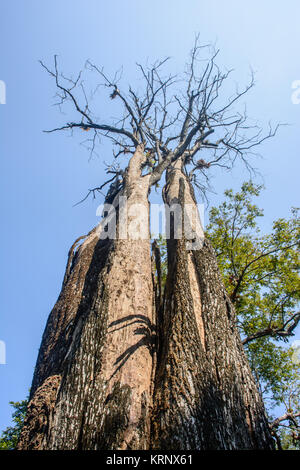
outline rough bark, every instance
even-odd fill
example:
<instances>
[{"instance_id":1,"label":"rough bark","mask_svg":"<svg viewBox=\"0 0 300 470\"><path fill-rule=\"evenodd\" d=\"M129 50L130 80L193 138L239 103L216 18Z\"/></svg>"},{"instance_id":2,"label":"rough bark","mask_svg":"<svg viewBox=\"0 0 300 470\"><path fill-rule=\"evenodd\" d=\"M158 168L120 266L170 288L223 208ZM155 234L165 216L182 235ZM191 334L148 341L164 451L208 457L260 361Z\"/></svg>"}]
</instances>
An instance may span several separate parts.
<instances>
[{"instance_id":1,"label":"rough bark","mask_svg":"<svg viewBox=\"0 0 300 470\"><path fill-rule=\"evenodd\" d=\"M99 226L74 243L70 251L61 293L49 317L43 337L34 375L27 415L17 449L163 449L168 450L187 449L235 449L272 448L273 444L264 412L263 404L250 370L235 324L235 313L221 280L213 250L203 235L199 218L187 222L189 230L196 233L193 240L171 238L168 242L168 277L163 299L160 275L160 259L158 247L154 244L150 255L148 194L152 176L141 176L141 164L144 158L142 149L138 148L130 162L121 192L116 196L114 203L117 207L121 195L127 198L128 223L132 225L129 239L99 239ZM195 205L193 191L178 162L168 176L164 193L165 202ZM142 204L144 233L144 239L133 239L136 212L130 212L135 204Z\"/></svg>"},{"instance_id":2,"label":"rough bark","mask_svg":"<svg viewBox=\"0 0 300 470\"><path fill-rule=\"evenodd\" d=\"M263 403L247 361L235 323L235 312L221 280L214 252L208 240L203 238L203 231L197 222L190 224L195 231L194 243L200 242L197 250L191 250L186 239L168 239L168 274L164 299L162 332L160 336L160 351L156 373L153 403L151 446L155 449L206 449L273 449L273 444L265 414ZM182 207L186 204L196 203L193 191L178 161L173 170L169 172L164 192L166 204L180 203Z\"/></svg>"},{"instance_id":3,"label":"rough bark","mask_svg":"<svg viewBox=\"0 0 300 470\"><path fill-rule=\"evenodd\" d=\"M146 449L149 442L150 423L149 412L151 404L151 380L153 372L153 293L149 234L148 230L144 239L99 239L99 228L94 228L85 238L80 247L76 249L78 239L71 249L61 293L49 317L41 344L33 380L27 416L17 449ZM121 194L127 198L127 207L130 224L133 217L130 211L135 203L143 204L145 220L149 219L148 204L149 177L141 176L141 163L144 158L143 149L138 148L130 162Z\"/></svg>"}]
</instances>

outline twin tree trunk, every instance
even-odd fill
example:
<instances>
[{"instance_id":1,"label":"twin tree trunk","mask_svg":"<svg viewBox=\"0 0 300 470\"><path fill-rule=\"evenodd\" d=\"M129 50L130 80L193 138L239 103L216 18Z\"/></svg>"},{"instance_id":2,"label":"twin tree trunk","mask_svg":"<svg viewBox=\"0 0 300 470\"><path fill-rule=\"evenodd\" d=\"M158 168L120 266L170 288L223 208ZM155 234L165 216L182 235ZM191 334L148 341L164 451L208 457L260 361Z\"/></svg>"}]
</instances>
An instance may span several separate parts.
<instances>
[{"instance_id":1,"label":"twin tree trunk","mask_svg":"<svg viewBox=\"0 0 300 470\"><path fill-rule=\"evenodd\" d=\"M199 220L186 222L196 234L194 241L173 237L168 242L168 274L163 299L161 292L159 269L159 255L151 257L149 225L149 203L150 175L142 176L141 164L144 160L143 149L138 148L130 162L121 192L116 196L114 204L117 208L121 196L126 197L129 231L128 238L104 239L100 237L101 224L89 233L78 248L79 238L71 248L61 293L49 317L43 337L35 370L26 418L17 449L93 449L97 450L134 449L186 450L193 449L272 449L273 445L261 398L247 362L235 324L235 313L222 283L213 250L203 235ZM193 191L178 161L168 174L164 194L165 204L196 205ZM142 227L135 227L133 207L140 203L143 212ZM143 230L142 237L134 240L134 234ZM121 220L117 220L118 231L122 230Z\"/></svg>"}]
</instances>

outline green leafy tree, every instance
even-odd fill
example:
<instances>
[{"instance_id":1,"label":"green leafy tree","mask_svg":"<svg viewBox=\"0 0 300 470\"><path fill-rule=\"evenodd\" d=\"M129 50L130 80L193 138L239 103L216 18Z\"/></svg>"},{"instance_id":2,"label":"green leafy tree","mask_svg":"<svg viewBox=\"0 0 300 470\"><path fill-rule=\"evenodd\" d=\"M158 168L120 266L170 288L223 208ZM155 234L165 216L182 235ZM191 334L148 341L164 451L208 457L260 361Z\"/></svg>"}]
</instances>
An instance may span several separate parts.
<instances>
[{"instance_id":1,"label":"green leafy tree","mask_svg":"<svg viewBox=\"0 0 300 470\"><path fill-rule=\"evenodd\" d=\"M299 244L300 226L297 209L293 209L290 219L281 218L275 221L270 234L262 234L257 221L263 216L263 211L252 202L253 198L259 196L262 187L246 181L242 186L241 190L235 194L230 190L225 191L225 200L220 206L211 208L207 234L214 246L225 285L235 307L242 340L254 374L259 382L260 388L270 415L270 424L279 447L288 448L299 447L299 418L300 414L299 393L299 362L294 360L294 350L286 344L294 334L300 320L299 302L300 298L299 259ZM275 419L271 411L279 406L285 410L282 416Z\"/></svg>"},{"instance_id":2,"label":"green leafy tree","mask_svg":"<svg viewBox=\"0 0 300 470\"><path fill-rule=\"evenodd\" d=\"M12 450L16 447L18 440L20 434L22 429L26 413L28 402L27 398L20 402L10 402L10 404L15 410L12 415L12 420L15 426L8 427L3 431L0 440L0 450Z\"/></svg>"}]
</instances>

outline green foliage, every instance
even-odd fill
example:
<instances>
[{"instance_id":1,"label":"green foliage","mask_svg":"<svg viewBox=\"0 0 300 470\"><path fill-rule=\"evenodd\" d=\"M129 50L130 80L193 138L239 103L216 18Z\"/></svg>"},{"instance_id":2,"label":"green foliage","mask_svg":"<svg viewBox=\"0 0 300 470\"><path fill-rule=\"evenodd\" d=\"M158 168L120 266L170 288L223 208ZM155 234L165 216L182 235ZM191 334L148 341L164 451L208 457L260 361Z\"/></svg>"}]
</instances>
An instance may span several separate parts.
<instances>
[{"instance_id":1,"label":"green foliage","mask_svg":"<svg viewBox=\"0 0 300 470\"><path fill-rule=\"evenodd\" d=\"M12 415L12 419L14 426L6 428L2 433L0 440L0 450L12 450L16 447L18 440L20 434L22 429L26 413L28 403L28 399L18 402L10 402L10 404L15 410Z\"/></svg>"},{"instance_id":2,"label":"green foliage","mask_svg":"<svg viewBox=\"0 0 300 470\"><path fill-rule=\"evenodd\" d=\"M261 235L257 222L257 218L262 216L263 212L251 203L251 197L258 195L261 188L250 183L245 183L240 193L234 194L231 190L225 192L226 200L217 208L210 209L210 223L207 229L207 233L215 248L226 287L240 315L243 315L242 332L246 337L261 328L281 328L289 318L290 314L300 301L299 256L297 248L299 244L300 226L297 211L293 208L291 220L280 219L274 222L272 233L267 235Z\"/></svg>"},{"instance_id":3,"label":"green foliage","mask_svg":"<svg viewBox=\"0 0 300 470\"><path fill-rule=\"evenodd\" d=\"M283 428L280 433L281 446L282 450L300 450L300 444L297 435L298 435L297 431L294 431L290 429L287 429Z\"/></svg>"}]
</instances>

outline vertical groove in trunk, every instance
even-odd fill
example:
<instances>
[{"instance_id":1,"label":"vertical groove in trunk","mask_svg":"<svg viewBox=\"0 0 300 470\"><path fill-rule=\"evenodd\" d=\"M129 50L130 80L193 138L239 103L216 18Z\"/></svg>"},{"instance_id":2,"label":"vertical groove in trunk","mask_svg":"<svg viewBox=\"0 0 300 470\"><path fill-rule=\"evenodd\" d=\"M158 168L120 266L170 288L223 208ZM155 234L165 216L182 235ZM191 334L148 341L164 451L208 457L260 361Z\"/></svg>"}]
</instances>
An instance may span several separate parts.
<instances>
[{"instance_id":1,"label":"vertical groove in trunk","mask_svg":"<svg viewBox=\"0 0 300 470\"><path fill-rule=\"evenodd\" d=\"M153 341L153 305L149 229L144 239L119 240L100 240L97 228L92 230L75 254L71 248L61 294L50 315L43 337L32 385L29 408L18 446L23 449L146 449L149 444ZM141 161L145 158L139 148L131 159L125 180L122 195L126 197L129 223L134 219L132 210L134 204L142 204L147 228L149 216L148 193L149 179L141 176Z\"/></svg>"},{"instance_id":2,"label":"vertical groove in trunk","mask_svg":"<svg viewBox=\"0 0 300 470\"><path fill-rule=\"evenodd\" d=\"M168 244L168 274L164 302L163 340L161 361L157 369L153 402L154 406L152 421L152 447L158 449L273 449L273 441L270 434L263 404L246 358L235 324L235 313L221 280L214 252L208 240L203 238L203 231L199 229L194 239L201 247L195 250L187 249L187 239L169 239ZM170 205L175 202L180 203L182 207L195 201L193 190L178 163L174 170L169 173L165 190L165 202ZM196 231L198 226L194 224Z\"/></svg>"}]
</instances>

